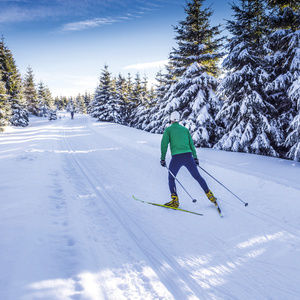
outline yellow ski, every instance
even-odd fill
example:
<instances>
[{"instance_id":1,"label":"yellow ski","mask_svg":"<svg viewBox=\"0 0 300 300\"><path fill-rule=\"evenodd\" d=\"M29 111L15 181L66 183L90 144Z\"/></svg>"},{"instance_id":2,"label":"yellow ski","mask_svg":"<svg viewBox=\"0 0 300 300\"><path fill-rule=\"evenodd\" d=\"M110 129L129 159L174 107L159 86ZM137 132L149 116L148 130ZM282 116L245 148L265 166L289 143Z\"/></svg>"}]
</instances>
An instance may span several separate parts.
<instances>
[{"instance_id":1,"label":"yellow ski","mask_svg":"<svg viewBox=\"0 0 300 300\"><path fill-rule=\"evenodd\" d=\"M133 199L137 201L139 201L143 203L145 203L156 206L164 207L170 209L176 210L189 213L197 215L203 216L203 214L191 211L178 208L168 206L161 204L145 201L137 198L133 195L132 194Z\"/></svg>"}]
</instances>

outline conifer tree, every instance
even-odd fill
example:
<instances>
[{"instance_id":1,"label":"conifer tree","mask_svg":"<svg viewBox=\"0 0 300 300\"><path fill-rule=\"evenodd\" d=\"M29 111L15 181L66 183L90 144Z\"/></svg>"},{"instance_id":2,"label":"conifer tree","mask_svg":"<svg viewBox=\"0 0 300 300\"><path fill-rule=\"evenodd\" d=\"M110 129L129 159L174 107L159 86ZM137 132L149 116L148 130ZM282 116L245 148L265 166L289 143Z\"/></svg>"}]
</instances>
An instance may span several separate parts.
<instances>
[{"instance_id":1,"label":"conifer tree","mask_svg":"<svg viewBox=\"0 0 300 300\"><path fill-rule=\"evenodd\" d=\"M2 78L1 71L0 69L0 131L2 131L5 126L9 125L9 121L11 117L11 113L10 106L8 102L8 95L7 95L4 81L1 80Z\"/></svg>"},{"instance_id":2,"label":"conifer tree","mask_svg":"<svg viewBox=\"0 0 300 300\"><path fill-rule=\"evenodd\" d=\"M130 102L134 102L133 90L134 88L132 77L130 73L128 73L126 81L126 93L125 97L127 102L130 103Z\"/></svg>"},{"instance_id":3,"label":"conifer tree","mask_svg":"<svg viewBox=\"0 0 300 300\"><path fill-rule=\"evenodd\" d=\"M109 101L106 104L106 118L104 118L108 121L118 123L120 122L120 117L119 112L120 114L119 107L119 103L117 103L118 99L117 98L116 82L116 78L112 78L111 81L111 88Z\"/></svg>"},{"instance_id":4,"label":"conifer tree","mask_svg":"<svg viewBox=\"0 0 300 300\"><path fill-rule=\"evenodd\" d=\"M75 99L77 111L78 113L85 114L87 113L87 110L85 102L84 96L80 94L78 94Z\"/></svg>"},{"instance_id":5,"label":"conifer tree","mask_svg":"<svg viewBox=\"0 0 300 300\"><path fill-rule=\"evenodd\" d=\"M151 86L149 91L148 92L148 96L147 101L149 102L149 106L153 106L156 100L156 95L154 86Z\"/></svg>"},{"instance_id":6,"label":"conifer tree","mask_svg":"<svg viewBox=\"0 0 300 300\"><path fill-rule=\"evenodd\" d=\"M63 96L56 96L54 100L54 104L58 111L59 110L63 110L67 108L68 101L67 97Z\"/></svg>"},{"instance_id":7,"label":"conifer tree","mask_svg":"<svg viewBox=\"0 0 300 300\"><path fill-rule=\"evenodd\" d=\"M146 75L144 75L143 79L141 85L142 83L141 92L141 96L142 102L146 105L144 106L148 106L148 105L150 101L150 94L151 90L148 89L148 79Z\"/></svg>"},{"instance_id":8,"label":"conifer tree","mask_svg":"<svg viewBox=\"0 0 300 300\"><path fill-rule=\"evenodd\" d=\"M264 87L267 81L269 76L266 71L265 50L263 46L265 42L265 34L264 9L263 2L258 0L240 0L240 6L233 4L232 7L235 19L228 22L228 29L232 35L227 46L229 51L228 55L222 64L228 71L220 86L220 93L226 101L217 116L217 120L224 123L225 127L225 133L214 148L220 149L277 156L277 152L272 144L272 140L276 139L277 132L273 127L271 122L275 109L267 100L267 96L264 91Z\"/></svg>"},{"instance_id":9,"label":"conifer tree","mask_svg":"<svg viewBox=\"0 0 300 300\"><path fill-rule=\"evenodd\" d=\"M61 101L61 97L56 96L54 99L54 104L57 110L62 110L63 108L62 102Z\"/></svg>"},{"instance_id":10,"label":"conifer tree","mask_svg":"<svg viewBox=\"0 0 300 300\"><path fill-rule=\"evenodd\" d=\"M49 109L50 109L48 104L47 93L46 87L43 82L39 82L38 87L38 115L41 117L47 117L49 114Z\"/></svg>"},{"instance_id":11,"label":"conifer tree","mask_svg":"<svg viewBox=\"0 0 300 300\"><path fill-rule=\"evenodd\" d=\"M168 93L170 94L170 100L164 111L168 114L174 110L181 112L182 124L189 129L196 146L207 147L212 147L219 136L219 129L215 121L215 117L220 107L220 101L214 92L217 86L217 79L206 73L201 65L195 62L187 69L183 75L171 88Z\"/></svg>"},{"instance_id":12,"label":"conifer tree","mask_svg":"<svg viewBox=\"0 0 300 300\"><path fill-rule=\"evenodd\" d=\"M141 78L139 73L137 73L134 81L133 88L133 92L132 90L133 96L132 102L135 102L137 106L138 105L143 102L142 95L143 90Z\"/></svg>"},{"instance_id":13,"label":"conifer tree","mask_svg":"<svg viewBox=\"0 0 300 300\"><path fill-rule=\"evenodd\" d=\"M112 81L110 72L108 71L108 67L109 66L105 65L100 77L100 81L95 93L95 97L93 101L92 106L91 115L96 118L100 121L113 121L113 116L112 118L110 107L112 100Z\"/></svg>"},{"instance_id":14,"label":"conifer tree","mask_svg":"<svg viewBox=\"0 0 300 300\"><path fill-rule=\"evenodd\" d=\"M117 123L126 125L128 121L129 118L127 106L126 91L127 87L126 80L121 74L119 74L117 79L116 80L116 92L115 99L116 105L118 112L118 118L116 121Z\"/></svg>"},{"instance_id":15,"label":"conifer tree","mask_svg":"<svg viewBox=\"0 0 300 300\"><path fill-rule=\"evenodd\" d=\"M268 26L270 32L268 36L268 50L269 48L268 62L270 73L270 79L266 86L266 90L272 103L276 108L276 113L273 117L277 122L277 126L280 133L279 138L276 143L280 156L284 156L288 150L286 146L291 145L291 137L286 141L288 135L293 129L297 123L296 119L293 122L294 126L289 126L294 118L298 119L297 110L297 101L300 97L300 88L298 82L300 75L300 6L299 1L293 0L267 0L268 6L270 10ZM289 153L287 157L292 157ZM290 96L293 94L293 98Z\"/></svg>"},{"instance_id":16,"label":"conifer tree","mask_svg":"<svg viewBox=\"0 0 300 300\"><path fill-rule=\"evenodd\" d=\"M130 125L131 126L136 128L139 122L139 119L144 113L145 108L144 97L146 93L145 91L145 87L141 80L140 75L141 74L137 73L135 79L132 92L133 98L130 104L131 108Z\"/></svg>"},{"instance_id":17,"label":"conifer tree","mask_svg":"<svg viewBox=\"0 0 300 300\"><path fill-rule=\"evenodd\" d=\"M22 83L20 74L16 66L15 61L11 52L6 46L4 42L4 37L0 42L0 69L2 72L2 80L4 81L6 90L8 95L8 100L11 110L11 114L10 123L15 126L27 126L29 121L28 118L28 113L26 109L26 103L23 94L22 87Z\"/></svg>"},{"instance_id":18,"label":"conifer tree","mask_svg":"<svg viewBox=\"0 0 300 300\"><path fill-rule=\"evenodd\" d=\"M203 8L203 0L191 0L187 2L185 10L186 14L186 18L175 27L177 46L171 53L168 68L167 76L162 87L164 96L162 100L158 102L160 107L155 116L156 120L161 120L157 131L162 132L169 121L169 116L172 111L176 110L180 113L185 125L189 128L197 146L212 146L217 137L218 130L214 120L217 110L219 100L215 94L216 86L216 77L219 73L218 62L222 54L220 50L222 38L218 38L219 32L219 26L210 26L210 18L213 12L208 8ZM149 124L147 128L154 124L155 121Z\"/></svg>"},{"instance_id":19,"label":"conifer tree","mask_svg":"<svg viewBox=\"0 0 300 300\"><path fill-rule=\"evenodd\" d=\"M47 106L51 109L55 109L55 104L54 100L52 96L52 94L48 86L45 86L45 100L47 104Z\"/></svg>"},{"instance_id":20,"label":"conifer tree","mask_svg":"<svg viewBox=\"0 0 300 300\"><path fill-rule=\"evenodd\" d=\"M38 97L37 92L34 81L34 77L32 68L29 66L27 69L27 73L26 73L23 85L24 85L24 95L26 100L27 108L29 112L36 116L38 116Z\"/></svg>"},{"instance_id":21,"label":"conifer tree","mask_svg":"<svg viewBox=\"0 0 300 300\"><path fill-rule=\"evenodd\" d=\"M156 79L155 77L157 84L156 82L155 90L156 96L158 100L162 100L168 91L170 87L176 81L171 77L169 77L171 73L172 75L172 69L170 63L167 65L166 66L166 71L164 74L162 70L160 70L156 75Z\"/></svg>"},{"instance_id":22,"label":"conifer tree","mask_svg":"<svg viewBox=\"0 0 300 300\"><path fill-rule=\"evenodd\" d=\"M135 126L135 127L139 129L146 130L149 126L151 121L152 113L158 111L154 108L158 108L156 95L154 87L151 87L149 92L147 89L145 96L145 100L143 104L138 113L138 120Z\"/></svg>"},{"instance_id":23,"label":"conifer tree","mask_svg":"<svg viewBox=\"0 0 300 300\"><path fill-rule=\"evenodd\" d=\"M300 162L300 99L298 96L298 106L297 104L298 111L292 122L290 126L291 130L291 131L287 138L285 142L285 144L289 150L286 156L286 157ZM300 84L300 82L297 83Z\"/></svg>"},{"instance_id":24,"label":"conifer tree","mask_svg":"<svg viewBox=\"0 0 300 300\"><path fill-rule=\"evenodd\" d=\"M168 99L169 95L168 92L171 86L176 82L173 75L173 67L170 60L166 67L166 73L159 71L156 76L156 81L157 83L155 87L155 95L154 106L150 108L149 115L150 120L144 130L154 133L163 133L166 125L169 121L169 116L165 112L165 108L168 103Z\"/></svg>"},{"instance_id":25,"label":"conifer tree","mask_svg":"<svg viewBox=\"0 0 300 300\"><path fill-rule=\"evenodd\" d=\"M92 99L92 98L91 94L90 94L86 92L85 93L83 97L83 98L85 105L86 109L86 113L90 114L90 107Z\"/></svg>"},{"instance_id":26,"label":"conifer tree","mask_svg":"<svg viewBox=\"0 0 300 300\"><path fill-rule=\"evenodd\" d=\"M124 118L125 125L130 125L131 123L131 118L134 113L135 105L136 104L135 101L134 94L133 92L134 86L131 74L129 72L126 79L126 86L125 91L126 91L124 96L126 104L125 109L125 120Z\"/></svg>"},{"instance_id":27,"label":"conifer tree","mask_svg":"<svg viewBox=\"0 0 300 300\"><path fill-rule=\"evenodd\" d=\"M174 27L176 34L175 40L177 41L177 48L174 48L170 55L173 67L173 75L176 79L182 76L189 66L196 62L200 64L204 72L215 77L219 74L218 62L222 55L219 51L221 42L224 38L218 37L220 33L219 26L210 26L210 19L212 15L212 10L209 8L203 8L203 4L204 0L189 0L186 5L185 10L186 16L185 20L180 21L178 25Z\"/></svg>"}]
</instances>

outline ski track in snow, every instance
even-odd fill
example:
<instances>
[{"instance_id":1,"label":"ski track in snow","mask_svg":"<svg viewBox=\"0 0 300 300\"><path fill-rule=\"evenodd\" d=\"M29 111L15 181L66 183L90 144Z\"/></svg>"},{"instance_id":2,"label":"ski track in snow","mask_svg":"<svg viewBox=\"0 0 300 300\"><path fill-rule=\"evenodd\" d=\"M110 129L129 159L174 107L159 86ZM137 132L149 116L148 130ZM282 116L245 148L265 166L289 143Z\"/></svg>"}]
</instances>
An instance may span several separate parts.
<instances>
[{"instance_id":1,"label":"ski track in snow","mask_svg":"<svg viewBox=\"0 0 300 300\"><path fill-rule=\"evenodd\" d=\"M219 199L225 217L221 219L212 205L205 199L205 195L185 169L180 170L178 178L199 201L194 205L178 186L181 208L202 212L205 216L196 216L143 204L132 200L132 193L143 200L163 203L168 200L167 171L159 165L161 136L114 124L98 122L86 116L78 116L72 121L64 114L61 119L52 122L34 117L30 126L24 129L16 128L0 135L0 161L1 165L0 204L0 299L119 299L300 299L300 220L300 188L295 177L300 174L299 163L259 156L202 149L197 150L202 166L249 203L247 208L210 178L203 174L209 185Z\"/></svg>"}]
</instances>

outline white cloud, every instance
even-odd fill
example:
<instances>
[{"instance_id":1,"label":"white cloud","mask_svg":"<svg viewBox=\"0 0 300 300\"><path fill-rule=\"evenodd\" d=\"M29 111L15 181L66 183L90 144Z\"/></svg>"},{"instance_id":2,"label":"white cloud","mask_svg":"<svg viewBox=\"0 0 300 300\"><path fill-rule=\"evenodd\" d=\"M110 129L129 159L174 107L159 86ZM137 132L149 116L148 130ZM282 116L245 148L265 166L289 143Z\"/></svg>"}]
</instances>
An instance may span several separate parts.
<instances>
[{"instance_id":1,"label":"white cloud","mask_svg":"<svg viewBox=\"0 0 300 300\"><path fill-rule=\"evenodd\" d=\"M78 31L90 28L102 26L100 25L109 25L121 21L117 18L113 19L114 18L95 18L93 19L83 21L68 23L64 25L62 30L65 31Z\"/></svg>"},{"instance_id":2,"label":"white cloud","mask_svg":"<svg viewBox=\"0 0 300 300\"><path fill-rule=\"evenodd\" d=\"M144 63L140 63L131 65L128 65L122 68L125 70L134 69L139 70L155 68L157 68L165 66L168 62L168 60L163 60L159 61L149 62Z\"/></svg>"},{"instance_id":3,"label":"white cloud","mask_svg":"<svg viewBox=\"0 0 300 300\"><path fill-rule=\"evenodd\" d=\"M82 21L68 23L63 25L62 30L63 31L79 31L87 29L92 28L98 27L104 25L110 25L114 23L127 21L130 20L140 18L141 16L144 12L140 11L132 13L127 13L123 16L115 17L111 17L95 18Z\"/></svg>"}]
</instances>

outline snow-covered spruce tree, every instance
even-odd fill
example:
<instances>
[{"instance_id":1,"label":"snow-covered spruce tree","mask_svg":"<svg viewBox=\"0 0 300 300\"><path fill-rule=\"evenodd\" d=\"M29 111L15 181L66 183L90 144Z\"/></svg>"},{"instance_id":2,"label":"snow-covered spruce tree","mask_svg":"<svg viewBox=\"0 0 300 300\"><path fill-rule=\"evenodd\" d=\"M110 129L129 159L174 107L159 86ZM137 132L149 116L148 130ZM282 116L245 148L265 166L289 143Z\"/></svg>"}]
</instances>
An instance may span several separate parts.
<instances>
[{"instance_id":1,"label":"snow-covered spruce tree","mask_svg":"<svg viewBox=\"0 0 300 300\"><path fill-rule=\"evenodd\" d=\"M142 113L140 115L137 128L139 128L143 130L146 130L151 121L153 110L157 105L157 95L154 86L151 86L149 90L148 87L148 80L145 76L143 83L144 88L143 89L143 100L144 100L143 104L144 108Z\"/></svg>"},{"instance_id":2,"label":"snow-covered spruce tree","mask_svg":"<svg viewBox=\"0 0 300 300\"><path fill-rule=\"evenodd\" d=\"M141 85L142 83L141 95L142 101L144 104L145 102L147 106L148 104L151 100L150 101L151 95L151 88L149 91L148 86L148 79L146 75L144 75L143 79Z\"/></svg>"},{"instance_id":3,"label":"snow-covered spruce tree","mask_svg":"<svg viewBox=\"0 0 300 300\"><path fill-rule=\"evenodd\" d=\"M11 116L11 112L9 103L8 102L8 95L7 95L4 81L1 80L2 78L1 71L0 69L0 132L2 131L5 126L9 125L9 121Z\"/></svg>"},{"instance_id":4,"label":"snow-covered spruce tree","mask_svg":"<svg viewBox=\"0 0 300 300\"><path fill-rule=\"evenodd\" d=\"M297 81L293 84L292 88L289 89L289 95L295 102L297 99L297 107L298 111L292 122L290 127L292 131L291 131L286 140L285 144L286 146L289 150L286 156L288 158L298 161L300 161L300 98L299 94L300 88L300 77L298 77Z\"/></svg>"},{"instance_id":5,"label":"snow-covered spruce tree","mask_svg":"<svg viewBox=\"0 0 300 300\"><path fill-rule=\"evenodd\" d=\"M110 106L112 117L112 122L120 124L122 123L122 114L121 116L122 110L122 105L124 104L120 98L119 100L119 97L117 89L117 79L114 77L112 80L111 85L112 89L111 96L111 102Z\"/></svg>"},{"instance_id":6,"label":"snow-covered spruce tree","mask_svg":"<svg viewBox=\"0 0 300 300\"><path fill-rule=\"evenodd\" d=\"M34 76L32 68L29 66L27 69L27 74L26 72L25 78L23 82L24 90L24 96L26 100L27 108L29 112L36 116L38 116L39 111L38 106L38 97L36 87L35 88Z\"/></svg>"},{"instance_id":7,"label":"snow-covered spruce tree","mask_svg":"<svg viewBox=\"0 0 300 300\"><path fill-rule=\"evenodd\" d=\"M49 101L47 93L47 89L43 82L39 82L38 87L38 116L43 117L48 117L50 109L49 105ZM51 101L50 102L51 104Z\"/></svg>"},{"instance_id":8,"label":"snow-covered spruce tree","mask_svg":"<svg viewBox=\"0 0 300 300\"><path fill-rule=\"evenodd\" d=\"M57 118L57 113L56 109L51 109L49 110L48 119L50 121L58 119Z\"/></svg>"},{"instance_id":9,"label":"snow-covered spruce tree","mask_svg":"<svg viewBox=\"0 0 300 300\"><path fill-rule=\"evenodd\" d=\"M116 80L116 87L115 100L117 113L117 117L115 121L120 124L126 125L129 118L127 107L127 101L126 96L127 86L126 79L120 74L119 74Z\"/></svg>"},{"instance_id":10,"label":"snow-covered spruce tree","mask_svg":"<svg viewBox=\"0 0 300 300\"><path fill-rule=\"evenodd\" d=\"M146 128L150 121L150 112L152 108L155 104L155 96L154 89L152 86L149 91L148 86L148 80L146 76L144 76L141 86L141 97L140 95L141 100L141 104L139 105L138 110L136 114L136 123L134 124L136 128L144 130Z\"/></svg>"},{"instance_id":11,"label":"snow-covered spruce tree","mask_svg":"<svg viewBox=\"0 0 300 300\"><path fill-rule=\"evenodd\" d=\"M114 122L118 122L119 118L118 114L119 114L118 106L116 102L116 82L115 78L111 78L110 81L109 89L108 94L108 99L105 103L103 112L101 117L100 115L100 120L105 121Z\"/></svg>"},{"instance_id":12,"label":"snow-covered spruce tree","mask_svg":"<svg viewBox=\"0 0 300 300\"><path fill-rule=\"evenodd\" d=\"M132 95L131 101L129 103L131 112L129 125L132 127L137 127L138 121L141 114L143 114L144 106L143 91L143 87L139 72L137 73L133 84Z\"/></svg>"},{"instance_id":13,"label":"snow-covered spruce tree","mask_svg":"<svg viewBox=\"0 0 300 300\"><path fill-rule=\"evenodd\" d=\"M265 53L264 47L265 41L264 37L265 25L263 15L264 9L263 2L258 0L240 0L240 5L235 4L231 5L234 12L234 20L228 21L227 28L232 35L227 46L229 51L228 55L222 64L228 71L219 88L220 94L225 98L225 103L217 116L217 120L222 121L225 126L225 133L215 146L215 148L219 149L260 154L278 156L278 154L271 141L276 139L277 131L270 123L275 110L272 104L268 103L264 88L269 76L265 69L266 68Z\"/></svg>"},{"instance_id":14,"label":"snow-covered spruce tree","mask_svg":"<svg viewBox=\"0 0 300 300\"><path fill-rule=\"evenodd\" d=\"M204 0L189 0L185 8L186 18L174 27L176 34L177 47L171 51L165 73L158 73L157 77L158 85L156 88L156 105L151 109L150 116L150 121L145 130L158 133L162 133L169 121L169 114L171 111L167 110L168 103L172 100L173 85L179 80L189 67L196 62L201 66L202 72L215 77L219 74L218 63L219 59L222 55L219 51L222 38L218 38L219 34L219 26L210 26L210 18L213 12L208 8L202 9ZM192 119L197 112L193 112L190 119ZM196 132L192 132L193 136L197 137ZM195 144L201 144L198 140ZM209 132L213 136L216 134ZM190 101L196 100L191 98ZM215 78L211 78L213 82ZM181 106L182 110L185 107ZM187 119L190 116L186 115Z\"/></svg>"},{"instance_id":15,"label":"snow-covered spruce tree","mask_svg":"<svg viewBox=\"0 0 300 300\"><path fill-rule=\"evenodd\" d=\"M96 99L96 95L99 95L100 87L100 81L99 83L95 90L94 97L90 104L89 108L89 112L92 117L97 118L98 118L100 112L101 104ZM99 101L99 98L98 99Z\"/></svg>"},{"instance_id":16,"label":"snow-covered spruce tree","mask_svg":"<svg viewBox=\"0 0 300 300\"><path fill-rule=\"evenodd\" d=\"M13 93L9 96L9 101L11 104L12 115L10 121L12 125L16 126L20 126L24 127L28 126L29 122L28 116L28 112L26 108L26 102L22 93L22 87L21 78L18 74L18 76L16 80L17 84Z\"/></svg>"},{"instance_id":17,"label":"snow-covered spruce tree","mask_svg":"<svg viewBox=\"0 0 300 300\"><path fill-rule=\"evenodd\" d=\"M222 42L223 38L219 37L220 33L219 26L210 26L210 19L213 13L211 9L203 7L204 0L189 0L186 5L185 11L186 15L186 19L179 22L179 25L175 26L174 29L176 33L177 48L173 48L170 54L170 59L172 62L172 70L174 78L180 78L189 66L196 62L200 64L204 72L215 77L219 74L218 62L222 55L219 51L221 42Z\"/></svg>"},{"instance_id":18,"label":"snow-covered spruce tree","mask_svg":"<svg viewBox=\"0 0 300 300\"><path fill-rule=\"evenodd\" d=\"M78 94L75 99L76 107L76 109L77 107L76 112L83 114L86 114L87 112L87 110L86 105L84 100L84 96L80 94Z\"/></svg>"},{"instance_id":19,"label":"snow-covered spruce tree","mask_svg":"<svg viewBox=\"0 0 300 300\"><path fill-rule=\"evenodd\" d=\"M189 129L196 146L207 147L212 147L219 136L219 130L214 118L220 108L220 101L214 92L217 86L217 79L203 71L203 67L195 61L185 72L177 82L173 85L169 91L170 95L170 100L164 111L169 113L176 110L181 112L182 124Z\"/></svg>"},{"instance_id":20,"label":"snow-covered spruce tree","mask_svg":"<svg viewBox=\"0 0 300 300\"><path fill-rule=\"evenodd\" d=\"M139 129L145 130L147 128L151 121L151 118L154 107L158 107L156 105L156 100L155 94L154 87L151 87L149 91L148 90L146 95L145 93L145 99L142 105L138 114L138 121L135 127Z\"/></svg>"},{"instance_id":21,"label":"snow-covered spruce tree","mask_svg":"<svg viewBox=\"0 0 300 300\"><path fill-rule=\"evenodd\" d=\"M131 126L144 130L150 121L150 111L154 104L156 100L155 101L154 91L148 88L148 79L145 75L142 81L137 73L134 85L133 92L134 101L132 105L133 105L133 113L131 117Z\"/></svg>"},{"instance_id":22,"label":"snow-covered spruce tree","mask_svg":"<svg viewBox=\"0 0 300 300\"><path fill-rule=\"evenodd\" d=\"M16 66L15 61L11 52L6 46L4 42L4 37L0 42L0 69L2 72L2 80L4 81L6 90L8 95L8 100L11 110L11 114L10 123L15 126L20 126L24 127L28 125L29 122L28 117L28 112L26 109L26 102L24 98L23 93L22 82L20 74Z\"/></svg>"},{"instance_id":23,"label":"snow-covered spruce tree","mask_svg":"<svg viewBox=\"0 0 300 300\"><path fill-rule=\"evenodd\" d=\"M92 99L92 98L91 94L90 94L86 92L85 93L83 97L86 109L86 111L89 115L90 113L90 106Z\"/></svg>"},{"instance_id":24,"label":"snow-covered spruce tree","mask_svg":"<svg viewBox=\"0 0 300 300\"><path fill-rule=\"evenodd\" d=\"M55 108L56 106L57 110L61 110L66 109L67 105L68 102L67 97L63 96L58 97L57 95L54 100Z\"/></svg>"},{"instance_id":25,"label":"snow-covered spruce tree","mask_svg":"<svg viewBox=\"0 0 300 300\"><path fill-rule=\"evenodd\" d=\"M277 122L280 134L276 144L281 157L285 157L287 150L285 146L291 144L291 139L285 143L286 139L292 128L290 125L297 112L297 95L292 99L290 91L293 90L293 95L295 95L295 85L300 76L300 6L299 1L293 0L267 0L270 11L268 18L268 25L269 29L268 42L269 55L267 56L270 76L269 82L265 87L271 102L277 109L276 113L273 117ZM299 98L299 85L298 87L298 100ZM295 125L297 122L293 122Z\"/></svg>"},{"instance_id":26,"label":"snow-covered spruce tree","mask_svg":"<svg viewBox=\"0 0 300 300\"><path fill-rule=\"evenodd\" d=\"M219 73L218 62L222 55L219 50L221 45L222 38L217 38L220 32L218 26L210 26L210 18L213 12L208 8L202 8L204 0L192 0L187 3L185 10L187 15L185 20L180 22L175 28L177 34L176 39L178 47L173 49L170 55L170 71L169 78L174 82L167 91L161 104L160 110L163 110L163 114L160 118L162 122L160 129L161 132L168 122L170 113L175 110L179 111L185 124L189 129L196 145L211 147L217 140L219 130L214 121L219 105L219 101L215 93L217 86L216 77Z\"/></svg>"},{"instance_id":27,"label":"snow-covered spruce tree","mask_svg":"<svg viewBox=\"0 0 300 300\"><path fill-rule=\"evenodd\" d=\"M109 121L114 122L114 105L113 92L113 88L111 76L110 72L108 71L108 67L109 66L105 65L100 77L99 84L96 90L94 99L92 105L91 115L96 118L100 121Z\"/></svg>"},{"instance_id":28,"label":"snow-covered spruce tree","mask_svg":"<svg viewBox=\"0 0 300 300\"><path fill-rule=\"evenodd\" d=\"M54 103L56 108L58 109L56 110L62 110L63 108L61 100L61 97L56 96L54 99Z\"/></svg>"},{"instance_id":29,"label":"snow-covered spruce tree","mask_svg":"<svg viewBox=\"0 0 300 300\"><path fill-rule=\"evenodd\" d=\"M166 67L166 72L159 71L156 76L156 81L157 83L155 87L154 104L156 104L152 107L150 107L149 114L149 122L144 130L154 133L161 133L164 131L165 127L169 120L169 117L165 113L164 109L168 103L166 95L172 84L175 83L173 74L170 60Z\"/></svg>"},{"instance_id":30,"label":"snow-covered spruce tree","mask_svg":"<svg viewBox=\"0 0 300 300\"><path fill-rule=\"evenodd\" d=\"M126 80L126 84L124 97L126 104L124 108L124 116L123 114L124 125L130 126L130 125L132 122L132 117L134 113L135 105L136 105L133 91L134 89L134 82L130 73L128 73Z\"/></svg>"},{"instance_id":31,"label":"snow-covered spruce tree","mask_svg":"<svg viewBox=\"0 0 300 300\"><path fill-rule=\"evenodd\" d=\"M52 96L52 94L48 86L46 86L45 89L45 94L46 96L45 100L47 104L50 109L55 109L55 104L54 100Z\"/></svg>"},{"instance_id":32,"label":"snow-covered spruce tree","mask_svg":"<svg viewBox=\"0 0 300 300\"><path fill-rule=\"evenodd\" d=\"M68 104L68 100L66 96L62 96L64 97L61 97L61 102L64 109L66 109L66 108Z\"/></svg>"}]
</instances>

